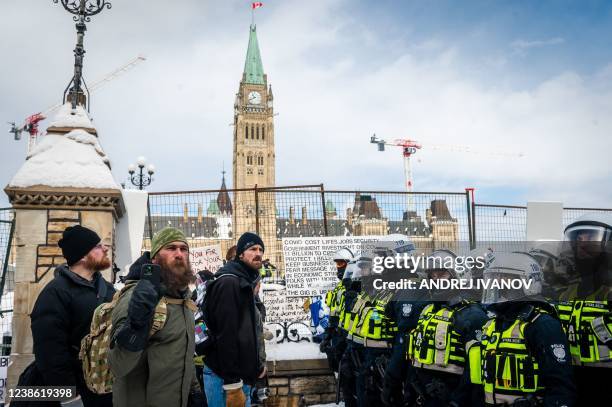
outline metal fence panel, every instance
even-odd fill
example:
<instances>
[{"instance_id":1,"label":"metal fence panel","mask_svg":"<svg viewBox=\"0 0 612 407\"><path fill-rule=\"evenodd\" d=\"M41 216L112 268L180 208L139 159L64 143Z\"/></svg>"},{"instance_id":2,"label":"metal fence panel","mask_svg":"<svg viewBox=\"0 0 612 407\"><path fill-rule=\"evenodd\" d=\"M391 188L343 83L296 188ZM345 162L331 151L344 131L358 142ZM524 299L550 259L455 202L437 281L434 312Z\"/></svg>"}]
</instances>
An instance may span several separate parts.
<instances>
[{"instance_id":1,"label":"metal fence panel","mask_svg":"<svg viewBox=\"0 0 612 407\"><path fill-rule=\"evenodd\" d=\"M236 242L237 238L246 231L257 231L266 243L266 255L277 268L280 278L282 274L282 239L289 237L350 236L401 234L410 236L419 248L430 250L438 246L447 246L453 242L465 242L470 240L470 218L468 212L469 204L466 193L416 193L381 191L326 191L322 185L234 190L216 190L149 194L149 218L145 227L145 237L167 226L181 228L194 245L220 244L223 254ZM144 248L148 248L150 243L147 237Z\"/></svg>"},{"instance_id":2,"label":"metal fence panel","mask_svg":"<svg viewBox=\"0 0 612 407\"><path fill-rule=\"evenodd\" d=\"M516 242L526 240L527 206L492 205L486 204L474 204L475 237L476 243L480 242L505 241L512 241Z\"/></svg>"},{"instance_id":3,"label":"metal fence panel","mask_svg":"<svg viewBox=\"0 0 612 407\"><path fill-rule=\"evenodd\" d=\"M1 355L10 355L12 333L12 321L14 290L14 275L16 262L14 248L12 244L14 229L14 211L9 208L0 209L0 265L1 269L0 284L0 293L1 297L0 308L0 329L2 334Z\"/></svg>"}]
</instances>

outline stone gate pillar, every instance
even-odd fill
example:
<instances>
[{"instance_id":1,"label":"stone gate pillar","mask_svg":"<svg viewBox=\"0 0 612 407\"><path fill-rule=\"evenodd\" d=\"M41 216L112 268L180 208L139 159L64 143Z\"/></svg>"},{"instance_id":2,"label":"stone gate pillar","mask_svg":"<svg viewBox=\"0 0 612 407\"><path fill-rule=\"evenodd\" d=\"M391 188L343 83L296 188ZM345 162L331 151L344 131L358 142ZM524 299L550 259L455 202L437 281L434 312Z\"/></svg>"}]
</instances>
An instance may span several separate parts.
<instances>
[{"instance_id":1,"label":"stone gate pillar","mask_svg":"<svg viewBox=\"0 0 612 407\"><path fill-rule=\"evenodd\" d=\"M85 111L80 106L73 112L69 103L62 107L44 135L30 153L25 162L5 189L16 214L14 241L16 248L16 264L12 333L11 363L9 367L7 388L15 387L20 372L33 360L33 346L30 325L30 314L40 291L53 277L54 267L65 262L57 243L66 227L79 224L98 232L104 243L114 248L115 240L115 224L124 211L120 188L113 178L110 169L110 163L98 141L97 133ZM110 282L112 272L109 268L102 273Z\"/></svg>"}]
</instances>

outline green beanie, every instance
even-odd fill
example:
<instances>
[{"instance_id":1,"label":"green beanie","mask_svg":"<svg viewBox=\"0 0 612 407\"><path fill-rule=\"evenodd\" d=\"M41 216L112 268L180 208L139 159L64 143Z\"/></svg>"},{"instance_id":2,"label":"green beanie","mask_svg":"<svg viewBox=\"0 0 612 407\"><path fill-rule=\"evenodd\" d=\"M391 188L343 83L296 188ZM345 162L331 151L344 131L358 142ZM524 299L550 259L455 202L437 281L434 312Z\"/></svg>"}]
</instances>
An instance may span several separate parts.
<instances>
[{"instance_id":1,"label":"green beanie","mask_svg":"<svg viewBox=\"0 0 612 407\"><path fill-rule=\"evenodd\" d=\"M188 244L188 243L184 234L181 230L171 227L166 227L158 232L153 236L150 256L151 260L163 247L172 242L179 241Z\"/></svg>"}]
</instances>

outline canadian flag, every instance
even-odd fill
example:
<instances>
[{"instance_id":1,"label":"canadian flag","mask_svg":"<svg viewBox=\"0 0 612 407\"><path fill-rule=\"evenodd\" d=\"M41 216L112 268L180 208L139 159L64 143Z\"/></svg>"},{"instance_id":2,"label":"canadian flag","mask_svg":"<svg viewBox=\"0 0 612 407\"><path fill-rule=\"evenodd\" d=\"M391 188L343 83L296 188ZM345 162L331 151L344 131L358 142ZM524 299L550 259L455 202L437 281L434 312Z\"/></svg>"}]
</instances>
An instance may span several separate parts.
<instances>
[{"instance_id":1,"label":"canadian flag","mask_svg":"<svg viewBox=\"0 0 612 407\"><path fill-rule=\"evenodd\" d=\"M253 2L252 4L252 8L253 10L258 8L263 7L263 3L261 2Z\"/></svg>"}]
</instances>

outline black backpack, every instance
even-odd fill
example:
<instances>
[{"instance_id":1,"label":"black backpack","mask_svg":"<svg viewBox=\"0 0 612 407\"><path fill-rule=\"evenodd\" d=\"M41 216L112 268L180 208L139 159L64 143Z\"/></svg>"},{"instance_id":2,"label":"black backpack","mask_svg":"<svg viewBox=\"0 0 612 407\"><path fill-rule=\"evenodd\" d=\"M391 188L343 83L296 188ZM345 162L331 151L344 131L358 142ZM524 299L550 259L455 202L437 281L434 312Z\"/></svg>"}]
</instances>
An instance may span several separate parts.
<instances>
[{"instance_id":1,"label":"black backpack","mask_svg":"<svg viewBox=\"0 0 612 407\"><path fill-rule=\"evenodd\" d=\"M196 320L196 354L199 356L205 356L212 349L215 339L214 334L211 332L207 316L207 301L208 295L206 295L216 281L226 276L231 276L235 278L240 278L233 274L228 273L217 276L213 280L205 281L203 289L203 298L199 305L199 309L195 316Z\"/></svg>"}]
</instances>

